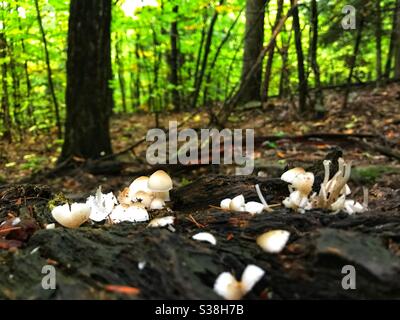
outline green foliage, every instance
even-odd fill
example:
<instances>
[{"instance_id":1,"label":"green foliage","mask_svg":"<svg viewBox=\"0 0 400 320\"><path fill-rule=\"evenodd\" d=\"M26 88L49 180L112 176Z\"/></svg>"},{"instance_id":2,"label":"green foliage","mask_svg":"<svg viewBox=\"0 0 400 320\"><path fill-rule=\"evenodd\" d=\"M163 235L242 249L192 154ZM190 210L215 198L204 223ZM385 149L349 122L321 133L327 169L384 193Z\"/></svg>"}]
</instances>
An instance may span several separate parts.
<instances>
[{"instance_id":1,"label":"green foliage","mask_svg":"<svg viewBox=\"0 0 400 320\"><path fill-rule=\"evenodd\" d=\"M123 112L123 96L125 100L127 112L145 111L154 112L172 109L172 91L178 90L184 107L189 107L194 90L196 67L202 34L207 34L212 16L218 11L218 18L214 30L208 65L213 61L218 48L239 15L238 21L232 29L229 37L222 47L214 68L205 72L211 76L209 82L203 84L198 101L203 102L204 89L208 92L206 103L223 102L240 81L245 30L245 0L226 0L222 6L219 1L195 0L149 0L145 1L131 0L113 1L112 44L113 78L109 84L114 89L115 113ZM0 65L7 68L6 82L8 90L9 112L14 132L26 131L32 134L39 130L54 130L55 123L53 105L49 91L43 44L38 24L34 2L30 0L11 0L0 4L0 33L4 35L7 45L5 57L0 59ZM347 79L349 62L353 51L356 30L345 31L341 28L342 8L349 3L358 9L358 19L363 13L366 22L355 74L362 80L376 79L375 16L373 1L355 0L339 0L335 1L318 1L319 11L319 36L318 55L322 85L344 83ZM66 64L69 0L39 0L39 5L47 40L54 83L63 121L65 117ZM278 94L284 66L290 81L283 81L289 91L297 86L297 62L290 17L277 38L277 45L270 83L270 95ZM315 82L307 54L310 46L310 1L301 1L300 14L303 47L306 54L306 69L311 85ZM170 83L170 36L171 24L175 20L178 26L179 70L179 86ZM392 25L393 0L382 0L382 51L384 62L387 56ZM265 28L265 45L269 41L277 10L277 0L270 0L266 9ZM0 134L5 130L4 115L0 113ZM283 66L283 53L286 46L288 51L287 64ZM284 1L284 16L289 9L290 1ZM139 7L139 3L154 4ZM179 8L177 13L173 12L175 5ZM120 84L124 84L124 95Z\"/></svg>"}]
</instances>

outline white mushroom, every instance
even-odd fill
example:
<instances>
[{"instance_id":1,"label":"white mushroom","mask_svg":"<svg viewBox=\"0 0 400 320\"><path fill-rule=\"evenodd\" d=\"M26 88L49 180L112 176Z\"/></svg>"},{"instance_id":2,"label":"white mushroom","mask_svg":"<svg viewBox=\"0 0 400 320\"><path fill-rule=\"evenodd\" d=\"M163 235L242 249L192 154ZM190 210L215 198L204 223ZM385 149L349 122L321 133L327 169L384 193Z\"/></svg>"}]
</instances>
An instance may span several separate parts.
<instances>
[{"instance_id":1,"label":"white mushroom","mask_svg":"<svg viewBox=\"0 0 400 320\"><path fill-rule=\"evenodd\" d=\"M159 210L163 208L164 208L165 204L164 200L159 198L155 198L151 201L150 208L150 209L155 210Z\"/></svg>"},{"instance_id":2,"label":"white mushroom","mask_svg":"<svg viewBox=\"0 0 400 320\"><path fill-rule=\"evenodd\" d=\"M112 212L110 216L111 219L113 223L128 222L135 222L133 223L148 221L149 217L148 213L142 204L137 203L127 207L120 205L116 206Z\"/></svg>"},{"instance_id":3,"label":"white mushroom","mask_svg":"<svg viewBox=\"0 0 400 320\"><path fill-rule=\"evenodd\" d=\"M263 204L258 202L251 201L245 204L245 211L251 214L260 214L264 210L264 206Z\"/></svg>"},{"instance_id":4,"label":"white mushroom","mask_svg":"<svg viewBox=\"0 0 400 320\"><path fill-rule=\"evenodd\" d=\"M230 210L235 211L244 211L245 209L245 200L243 195L238 195L231 200L230 205Z\"/></svg>"},{"instance_id":5,"label":"white mushroom","mask_svg":"<svg viewBox=\"0 0 400 320\"><path fill-rule=\"evenodd\" d=\"M229 198L225 198L227 199L223 199L220 204L221 209L228 210L230 210L230 204L232 200Z\"/></svg>"},{"instance_id":6,"label":"white mushroom","mask_svg":"<svg viewBox=\"0 0 400 320\"><path fill-rule=\"evenodd\" d=\"M99 186L96 192L95 196L88 196L86 203L91 209L90 219L94 221L99 222L105 220L112 211L117 203L117 200L113 193L111 192L107 194L103 194L101 191L101 186Z\"/></svg>"},{"instance_id":7,"label":"white mushroom","mask_svg":"<svg viewBox=\"0 0 400 320\"><path fill-rule=\"evenodd\" d=\"M151 193L151 192L148 187L148 183L149 177L145 176L141 176L137 178L130 184L129 189L129 195L132 200L133 200L136 193L140 192Z\"/></svg>"},{"instance_id":8,"label":"white mushroom","mask_svg":"<svg viewBox=\"0 0 400 320\"><path fill-rule=\"evenodd\" d=\"M140 191L138 192L130 199L134 202L140 202L147 208L149 208L151 203L153 199L153 195L151 193L147 193L143 191Z\"/></svg>"},{"instance_id":9,"label":"white mushroom","mask_svg":"<svg viewBox=\"0 0 400 320\"><path fill-rule=\"evenodd\" d=\"M219 275L216 280L214 286L214 291L225 299L228 300L237 300L241 299L244 295L251 291L255 284L264 276L265 272L260 268L254 265L248 265L245 269L239 282L230 272L224 272Z\"/></svg>"},{"instance_id":10,"label":"white mushroom","mask_svg":"<svg viewBox=\"0 0 400 320\"><path fill-rule=\"evenodd\" d=\"M174 224L175 217L171 216L165 216L167 217L156 218L152 219L148 225L148 227L163 227Z\"/></svg>"},{"instance_id":11,"label":"white mushroom","mask_svg":"<svg viewBox=\"0 0 400 320\"><path fill-rule=\"evenodd\" d=\"M76 228L78 227L88 220L91 212L91 208L87 204L81 203L73 203L71 206L67 204L60 206L55 207L52 211L52 215L55 220L60 224L65 227L70 228Z\"/></svg>"},{"instance_id":12,"label":"white mushroom","mask_svg":"<svg viewBox=\"0 0 400 320\"><path fill-rule=\"evenodd\" d=\"M281 175L281 180L282 180L291 184L292 184L294 179L298 174L305 173L305 171L304 169L300 167L296 167L296 168L291 169L287 171Z\"/></svg>"},{"instance_id":13,"label":"white mushroom","mask_svg":"<svg viewBox=\"0 0 400 320\"><path fill-rule=\"evenodd\" d=\"M156 196L161 198L166 201L170 201L169 192L172 189L173 185L172 179L170 177L166 172L162 170L157 170L159 171L154 172L149 178L147 185L150 190L155 193L157 193Z\"/></svg>"},{"instance_id":14,"label":"white mushroom","mask_svg":"<svg viewBox=\"0 0 400 320\"><path fill-rule=\"evenodd\" d=\"M212 245L216 245L217 241L215 237L210 233L206 232L201 232L192 236L192 239L200 241L203 241L211 243Z\"/></svg>"},{"instance_id":15,"label":"white mushroom","mask_svg":"<svg viewBox=\"0 0 400 320\"><path fill-rule=\"evenodd\" d=\"M290 236L289 232L285 230L273 230L268 232L267 232L259 236L256 241L259 246L265 251L269 253L278 253L282 251L286 244Z\"/></svg>"}]
</instances>

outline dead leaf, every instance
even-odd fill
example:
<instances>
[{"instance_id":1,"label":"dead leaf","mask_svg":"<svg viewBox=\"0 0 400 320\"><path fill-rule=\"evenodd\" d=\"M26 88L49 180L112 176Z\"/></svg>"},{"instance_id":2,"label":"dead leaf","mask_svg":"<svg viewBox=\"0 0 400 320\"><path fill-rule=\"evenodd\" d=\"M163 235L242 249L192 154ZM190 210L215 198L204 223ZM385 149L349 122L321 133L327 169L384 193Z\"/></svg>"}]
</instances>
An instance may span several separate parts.
<instances>
[{"instance_id":1,"label":"dead leaf","mask_svg":"<svg viewBox=\"0 0 400 320\"><path fill-rule=\"evenodd\" d=\"M137 295L140 293L140 289L135 287L126 286L120 285L106 285L105 288L105 290L110 292L128 295L134 296L132 295Z\"/></svg>"}]
</instances>

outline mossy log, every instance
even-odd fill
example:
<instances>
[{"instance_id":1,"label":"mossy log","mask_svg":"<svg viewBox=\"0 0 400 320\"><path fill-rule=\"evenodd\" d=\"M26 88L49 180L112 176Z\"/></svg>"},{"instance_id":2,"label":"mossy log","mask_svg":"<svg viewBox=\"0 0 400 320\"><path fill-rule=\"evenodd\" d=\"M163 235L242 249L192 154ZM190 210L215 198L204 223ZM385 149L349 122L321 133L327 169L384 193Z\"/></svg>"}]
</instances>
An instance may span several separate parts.
<instances>
[{"instance_id":1,"label":"mossy log","mask_svg":"<svg viewBox=\"0 0 400 320\"><path fill-rule=\"evenodd\" d=\"M276 208L274 212L252 216L246 213L228 212L209 206L217 203L218 199L242 193L250 198L255 197L254 184L260 183L270 202L277 203L287 190L286 186L277 180L268 180L256 177L234 177L212 176L198 180L172 193L173 214L176 218L174 230L147 228L145 223L136 224L126 223L115 225L93 225L88 223L77 229L66 229L61 227L51 230L44 229L44 224L53 222L48 207L48 201L54 198L49 188L35 185L23 185L0 189L0 222L12 215L36 222L37 227L22 240L19 235L8 234L0 241L19 241L19 246L0 250L0 299L116 299L219 299L213 290L214 281L221 272L231 271L239 277L247 264L254 264L265 270L265 276L244 299L338 299L400 298L400 206L390 205L393 210L375 210L352 216L342 213L334 215L316 210L301 215L282 208ZM255 242L256 236L273 229L284 229L290 231L291 236L284 250L278 254L269 254L261 250ZM57 290L44 290L41 285L43 265L53 264L57 273ZM344 276L341 272L344 265L353 265L356 270L356 290L343 290L341 283ZM141 291L136 296L106 291L109 284L135 287ZM217 245L196 241L190 238L199 231L211 232L217 239ZM140 262L147 262L142 270L138 266ZM157 215L169 215L166 209ZM400 202L398 197L391 200Z\"/></svg>"}]
</instances>

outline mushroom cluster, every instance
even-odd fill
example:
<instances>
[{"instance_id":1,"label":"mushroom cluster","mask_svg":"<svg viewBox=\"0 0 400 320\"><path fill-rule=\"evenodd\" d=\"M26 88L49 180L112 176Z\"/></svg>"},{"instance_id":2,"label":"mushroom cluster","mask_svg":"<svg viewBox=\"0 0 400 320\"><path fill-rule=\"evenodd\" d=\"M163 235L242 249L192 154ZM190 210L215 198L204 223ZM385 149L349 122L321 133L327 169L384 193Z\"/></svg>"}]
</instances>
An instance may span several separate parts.
<instances>
[{"instance_id":1,"label":"mushroom cluster","mask_svg":"<svg viewBox=\"0 0 400 320\"><path fill-rule=\"evenodd\" d=\"M104 195L101 191L101 187L98 188L96 194L88 197L86 203L74 203L70 206L69 204L55 207L52 211L53 218L62 225L69 228L77 228L89 219L98 222L108 219L112 223L119 223L124 221L131 222L143 222L149 220L149 215L147 210L158 210L165 207L165 202L170 201L169 191L173 188L172 178L163 170L158 170L149 177L143 176L136 179L126 188L116 198L112 192Z\"/></svg>"},{"instance_id":2,"label":"mushroom cluster","mask_svg":"<svg viewBox=\"0 0 400 320\"><path fill-rule=\"evenodd\" d=\"M258 185L254 186L261 202L251 201L246 203L243 194L237 196L232 199L228 198L221 200L220 205L221 209L242 212L247 212L253 215L262 213L264 210L268 211L272 211L272 210L267 203L261 193L260 189Z\"/></svg>"},{"instance_id":3,"label":"mushroom cluster","mask_svg":"<svg viewBox=\"0 0 400 320\"><path fill-rule=\"evenodd\" d=\"M315 208L327 209L336 213L342 210L350 214L363 212L368 209L368 190L364 187L364 200L362 204L353 200L346 199L346 196L350 195L351 191L347 183L350 178L351 170L351 161L346 163L342 158L338 158L338 170L334 176L330 179L330 167L331 163L328 159L323 162L324 168L324 179L321 184L319 193L311 193L314 182L314 176L312 172L307 172L302 168L299 167L288 170L280 178L289 183L290 196L283 200L283 206L290 208L302 213L308 210Z\"/></svg>"}]
</instances>

